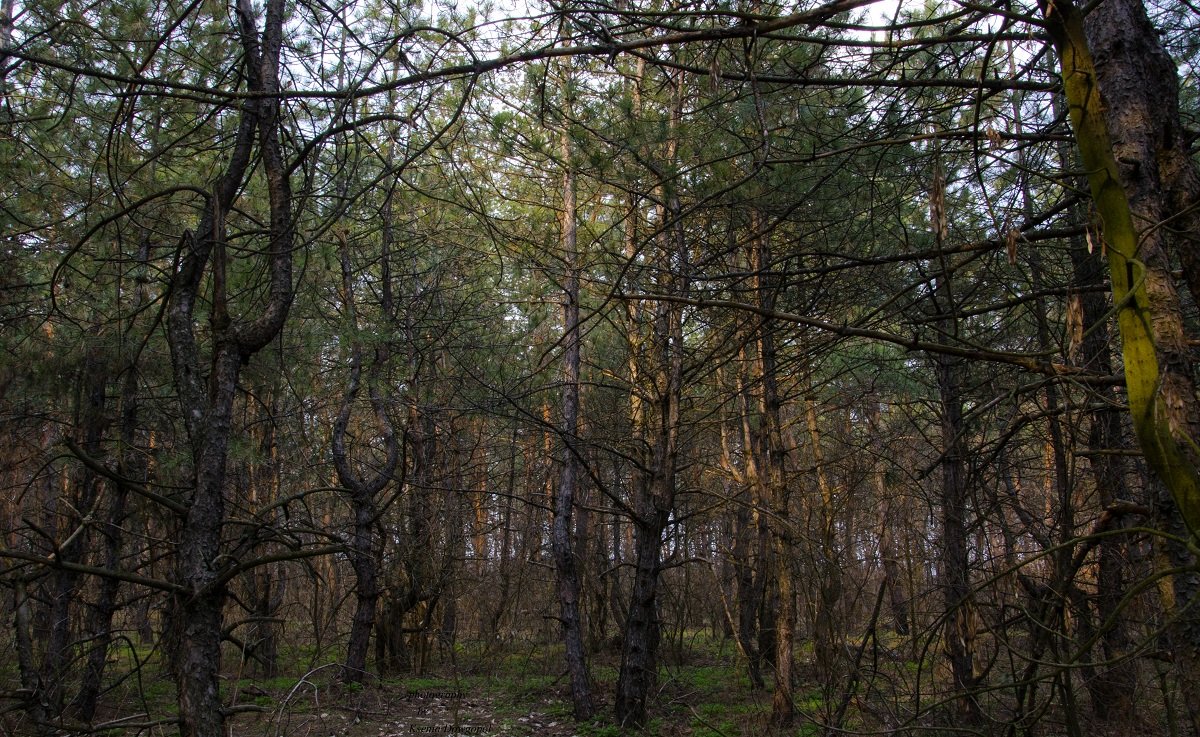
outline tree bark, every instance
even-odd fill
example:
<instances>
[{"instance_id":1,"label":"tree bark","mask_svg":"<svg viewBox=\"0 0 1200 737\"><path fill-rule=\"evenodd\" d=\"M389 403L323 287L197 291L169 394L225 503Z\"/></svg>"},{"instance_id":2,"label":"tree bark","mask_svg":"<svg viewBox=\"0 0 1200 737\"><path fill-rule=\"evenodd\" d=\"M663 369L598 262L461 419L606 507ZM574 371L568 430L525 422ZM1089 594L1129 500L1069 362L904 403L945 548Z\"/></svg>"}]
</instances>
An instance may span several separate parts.
<instances>
[{"instance_id":1,"label":"tree bark","mask_svg":"<svg viewBox=\"0 0 1200 737\"><path fill-rule=\"evenodd\" d=\"M227 592L226 573L233 562L223 555L222 535L226 518L224 495L233 410L241 367L280 332L290 308L293 294L292 271L293 234L291 191L279 137L278 78L285 12L283 0L268 0L261 39L250 0L238 0L237 13L248 88L265 96L244 104L229 164L217 182L195 235L184 234L180 266L173 280L167 311L167 327L173 370L192 457L190 490L175 556L175 579L187 592L172 595L170 618L174 628L172 660L177 683L181 737L222 737L224 719L219 696L223 610ZM236 323L230 315L225 283L225 214L230 212L249 166L256 135L270 206L266 249L259 255L266 261L269 278L268 295L256 318ZM212 274L210 371L205 382L194 317L205 271L210 265Z\"/></svg>"},{"instance_id":2,"label":"tree bark","mask_svg":"<svg viewBox=\"0 0 1200 737\"><path fill-rule=\"evenodd\" d=\"M73 652L73 635L72 626L79 590L81 573L63 568L54 571L50 578L49 632L45 644L38 682L38 697L45 708L47 717L59 716L63 712L67 671ZM101 354L99 329L95 328L89 338L78 380L77 417L80 447L92 458L100 457L104 427L108 373L105 359ZM90 543L88 519L98 503L103 481L97 473L85 467L72 474L70 503L62 505L71 511L66 515L67 525L60 530L68 536L53 554L57 560L69 563L80 563Z\"/></svg>"},{"instance_id":3,"label":"tree bark","mask_svg":"<svg viewBox=\"0 0 1200 737\"><path fill-rule=\"evenodd\" d=\"M635 564L633 582L625 625L624 640L616 695L615 710L617 723L624 728L643 728L647 721L647 698L657 679L657 653L661 635L657 598L661 560L662 534L669 518L670 508L657 502L672 498L674 479L656 473L649 483L651 489L642 495L634 524L635 536L634 544Z\"/></svg>"},{"instance_id":4,"label":"tree bark","mask_svg":"<svg viewBox=\"0 0 1200 737\"><path fill-rule=\"evenodd\" d=\"M1174 244L1186 266L1193 297L1198 292L1194 200L1196 177L1178 125L1177 84L1172 62L1162 49L1139 1L1109 0L1099 5L1085 30L1082 14L1069 0L1042 1L1041 7L1059 57L1072 123L1094 202L1103 222L1113 294L1121 337L1129 411L1143 455L1168 492L1154 497L1156 523L1168 532L1187 531L1194 540L1200 536L1200 407L1180 300L1171 274L1167 225L1181 230ZM1186 703L1200 703L1200 618L1176 607L1188 596L1195 583L1187 575L1171 578L1163 597L1167 610L1184 614L1173 618L1168 633ZM1167 544L1160 557L1180 560L1180 553ZM1200 731L1200 714L1191 712L1192 731ZM1178 201L1172 204L1169 189Z\"/></svg>"},{"instance_id":5,"label":"tree bark","mask_svg":"<svg viewBox=\"0 0 1200 737\"><path fill-rule=\"evenodd\" d=\"M662 537L674 509L681 423L680 409L683 377L683 337L681 308L671 301L656 302L647 354L656 364L648 377L654 402L652 407L643 406L638 395L647 388L633 383L631 395L631 416L636 440L642 441L643 461L633 491L632 515L635 559L634 579L628 608L615 705L617 724L627 728L643 728L647 721L647 697L657 677L657 653L660 637L657 596L661 566ZM688 257L680 202L668 183L659 185L660 194L656 284L667 292L686 294L688 287ZM663 159L674 163L677 143L676 136L682 102L678 80L673 80L671 117ZM634 370L641 340L636 322L630 327L631 366ZM656 429L652 434L646 431L652 419Z\"/></svg>"},{"instance_id":6,"label":"tree bark","mask_svg":"<svg viewBox=\"0 0 1200 737\"><path fill-rule=\"evenodd\" d=\"M772 723L779 728L790 727L794 723L793 656L797 614L789 490L784 478L785 449L782 438L781 399L778 385L777 354L774 322L765 316L757 329L758 379L760 388L758 441L752 445L756 454L756 480L761 490L759 495L771 512L769 525L777 603L774 621L774 664L775 674L772 701ZM754 278L755 300L766 315L774 311L779 284L771 274L773 266L768 236L760 233L751 243L750 263ZM760 229L760 216L752 212L751 229L757 233ZM819 473L823 473L818 455L815 460ZM823 644L818 642L813 645L819 651ZM822 595L827 592L822 578ZM825 532L831 531L831 518Z\"/></svg>"},{"instance_id":7,"label":"tree bark","mask_svg":"<svg viewBox=\"0 0 1200 737\"><path fill-rule=\"evenodd\" d=\"M332 430L332 456L340 485L347 489L353 518L353 526L348 547L351 565L356 578L356 602L342 675L343 682L360 683L366 674L366 661L380 593L378 568L383 546L377 531L379 522L376 497L390 482L399 462L399 442L387 413L384 398L373 384L367 389L384 445L386 459L374 474L365 477L353 467L346 444L346 434L354 403L361 389L363 345L355 337L350 347L350 374L345 396ZM344 305L351 324L351 334L356 334L359 328L348 244L343 237L340 252ZM372 366L374 372L386 359L386 351L376 353ZM391 276L385 267L383 279L386 283Z\"/></svg>"},{"instance_id":8,"label":"tree bark","mask_svg":"<svg viewBox=\"0 0 1200 737\"><path fill-rule=\"evenodd\" d=\"M112 619L118 608L117 596L121 581L114 577L105 577L99 581L97 597L88 618L88 628L91 634L90 647L79 691L71 704L76 718L89 723L95 715L112 639ZM132 361L127 367L121 395L121 426L120 435L124 453L121 464L121 475L140 483L145 480L146 466L138 441L138 386L136 366ZM104 525L101 530L103 567L109 570L120 570L124 525L127 515L127 490L124 484L111 483ZM147 253L143 250L143 262Z\"/></svg>"},{"instance_id":9,"label":"tree bark","mask_svg":"<svg viewBox=\"0 0 1200 737\"><path fill-rule=\"evenodd\" d=\"M1094 202L1103 222L1110 277L1122 343L1128 405L1135 433L1147 462L1166 486L1192 536L1200 535L1200 478L1196 455L1197 400L1180 306L1158 224L1163 213L1157 202L1151 172L1155 153L1136 144L1141 121L1134 113L1128 125L1114 120L1116 130L1110 133L1105 111L1118 110L1129 90L1117 84L1103 92L1078 9L1068 0L1041 0L1042 11L1060 60L1064 89L1075 134Z\"/></svg>"},{"instance_id":10,"label":"tree bark","mask_svg":"<svg viewBox=\"0 0 1200 737\"><path fill-rule=\"evenodd\" d=\"M1162 249L1177 254L1183 269L1183 277L1195 301L1200 304L1200 212L1197 207L1200 190L1200 176L1189 151L1190 133L1183 127L1179 113L1179 84L1176 66L1164 47L1140 0L1104 0L1091 9L1083 22L1099 85L1112 148L1144 250Z\"/></svg>"},{"instance_id":11,"label":"tree bark","mask_svg":"<svg viewBox=\"0 0 1200 737\"><path fill-rule=\"evenodd\" d=\"M735 580L737 619L735 635L738 639L740 648L745 654L750 682L753 689L766 688L762 672L762 660L757 646L758 612L761 605L765 572L758 570L763 564L756 543L760 526L758 511L752 508L755 503L748 488L741 492L734 522L732 552Z\"/></svg>"},{"instance_id":12,"label":"tree bark","mask_svg":"<svg viewBox=\"0 0 1200 737\"><path fill-rule=\"evenodd\" d=\"M581 349L576 189L569 132L565 121L560 139L562 162L563 209L560 215L560 236L567 273L564 284L563 304L562 413L561 436L564 444L560 480L554 498L551 544L555 564L560 623L569 675L574 718L578 721L588 720L595 714L584 648L580 604L580 586L577 557L572 537L574 507L578 484L580 373Z\"/></svg>"},{"instance_id":13,"label":"tree bark","mask_svg":"<svg viewBox=\"0 0 1200 737\"><path fill-rule=\"evenodd\" d=\"M939 464L941 472L940 504L941 508L940 583L946 615L944 645L951 668L953 687L961 718L970 723L978 723L981 713L973 691L977 684L974 672L974 644L976 617L970 581L966 518L968 497L966 467L965 423L963 415L963 358L938 353L933 358L939 400L942 452ZM952 267L943 260L933 291L934 306L943 340L958 338L957 308L951 280ZM945 210L945 176L937 160L930 194L932 227L937 248L941 250L948 232L948 214Z\"/></svg>"},{"instance_id":14,"label":"tree bark","mask_svg":"<svg viewBox=\"0 0 1200 737\"><path fill-rule=\"evenodd\" d=\"M634 529L634 577L624 629L624 639L615 705L616 718L619 725L630 728L644 728L647 718L647 697L657 677L657 653L660 637L657 596L661 566L662 537L674 506L680 419L679 404L682 377L681 328L677 306L659 302L655 318L653 352L659 360L655 384L660 388L655 405L658 431L654 435L650 459L634 485L633 525Z\"/></svg>"}]
</instances>

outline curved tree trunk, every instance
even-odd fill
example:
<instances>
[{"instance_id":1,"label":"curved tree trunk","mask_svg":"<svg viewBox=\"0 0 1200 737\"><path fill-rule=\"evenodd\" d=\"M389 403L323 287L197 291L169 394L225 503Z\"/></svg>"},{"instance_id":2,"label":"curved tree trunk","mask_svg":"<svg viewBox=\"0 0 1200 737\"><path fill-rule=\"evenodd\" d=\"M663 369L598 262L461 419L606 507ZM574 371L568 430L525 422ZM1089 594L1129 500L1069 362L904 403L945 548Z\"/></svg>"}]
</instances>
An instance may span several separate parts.
<instances>
[{"instance_id":1,"label":"curved tree trunk","mask_svg":"<svg viewBox=\"0 0 1200 737\"><path fill-rule=\"evenodd\" d=\"M196 232L182 237L180 266L173 280L167 312L168 339L183 419L191 445L191 483L175 556L175 579L183 590L172 595L170 617L174 628L171 658L177 684L181 737L222 737L224 720L219 693L223 615L229 572L237 563L222 553L226 516L224 495L232 415L241 367L280 332L290 309L294 287L292 279L293 217L290 185L279 139L279 101L268 96L244 105L229 164L215 185L210 204ZM226 285L225 218L240 191L256 141L271 208L266 247L257 255L265 262L270 283L266 300L255 318L236 322L230 315ZM240 0L236 9L245 57L246 78L251 91L273 94L279 90L279 59L283 41L285 7L282 0L267 1L264 29L260 38L254 9L249 0ZM196 331L196 309L207 268L211 268L211 360L203 361Z\"/></svg>"},{"instance_id":2,"label":"curved tree trunk","mask_svg":"<svg viewBox=\"0 0 1200 737\"><path fill-rule=\"evenodd\" d=\"M1165 484L1192 536L1200 535L1200 475L1196 455L1197 403L1179 298L1171 274L1159 224L1164 214L1151 173L1157 152L1138 141L1148 135L1141 127L1151 122L1139 110L1127 83L1109 85L1101 97L1101 85L1084 31L1081 13L1069 0L1042 0L1043 13L1060 59L1065 92L1078 145L1095 205L1103 222L1111 284L1121 338L1129 409L1135 433L1147 462ZM1106 122L1105 110L1122 110L1117 120ZM1126 115L1124 105L1134 106Z\"/></svg>"},{"instance_id":3,"label":"curved tree trunk","mask_svg":"<svg viewBox=\"0 0 1200 737\"><path fill-rule=\"evenodd\" d=\"M388 485L399 463L399 444L382 397L373 385L368 388L372 408L383 439L386 458L374 475L365 478L353 468L346 445L346 434L354 403L361 389L363 347L355 339L350 348L351 362L348 386L332 431L332 454L339 483L347 489L354 520L348 551L356 582L356 603L342 676L346 683L361 683L366 673L366 662L380 594L379 561L382 542L378 533L378 514L376 495ZM359 330L348 244L343 238L340 251L344 306L354 334ZM390 275L386 250L383 269L385 313L390 312ZM386 359L386 351L376 352L372 367L375 371Z\"/></svg>"}]
</instances>

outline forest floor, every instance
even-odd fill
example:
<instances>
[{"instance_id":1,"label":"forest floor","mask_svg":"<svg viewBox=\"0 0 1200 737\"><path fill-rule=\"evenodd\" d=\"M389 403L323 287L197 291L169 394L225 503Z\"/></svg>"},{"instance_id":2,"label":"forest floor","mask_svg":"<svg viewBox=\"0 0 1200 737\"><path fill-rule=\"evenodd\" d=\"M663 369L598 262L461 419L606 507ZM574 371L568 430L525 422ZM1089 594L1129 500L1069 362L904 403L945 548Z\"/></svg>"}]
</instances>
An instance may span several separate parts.
<instances>
[{"instance_id":1,"label":"forest floor","mask_svg":"<svg viewBox=\"0 0 1200 737\"><path fill-rule=\"evenodd\" d=\"M421 735L545 735L549 737L567 737L578 733L574 721L562 714L557 703L534 703L518 708L495 693L459 690L447 683L430 683L431 679L422 679L424 686L417 691L402 685L388 684L351 691L336 687L322 700L315 692L285 701L277 707L255 717L242 717L240 727L235 725L235 734L274 737L417 737Z\"/></svg>"},{"instance_id":2,"label":"forest floor","mask_svg":"<svg viewBox=\"0 0 1200 737\"><path fill-rule=\"evenodd\" d=\"M337 683L335 668L321 668L300 678L238 679L238 694L229 693L225 703L240 702L247 711L230 718L232 737L419 737L423 735L484 735L491 737L615 737L622 732L613 725L612 701L617 671L615 654L599 654L592 659L591 670L596 691L597 718L580 724L573 719L566 675L554 675L561 657L560 649L549 646L514 655L512 651L490 663L435 663L421 676L390 678L360 687ZM650 710L651 721L644 733L658 737L736 737L766 733L771 703L770 691L751 690L743 668L739 669L729 650L709 656L690 652L685 660L664 664ZM791 734L809 734L802 726Z\"/></svg>"},{"instance_id":3,"label":"forest floor","mask_svg":"<svg viewBox=\"0 0 1200 737\"><path fill-rule=\"evenodd\" d=\"M918 668L913 659L926 650L892 636L846 652L843 674L860 673L829 690L819 686L811 642L796 643L795 726L785 730L771 729L771 688L751 689L745 663L730 640L697 633L662 647L658 683L650 695L649 722L645 729L625 732L614 725L613 704L620 655L610 650L590 654L589 664L598 714L588 722L574 721L561 644L544 641L517 641L488 646L468 644L431 658L421 672L370 679L363 685L342 683L334 652L302 646L285 648L279 660L281 675L269 678L254 674L230 657L222 683L222 701L229 711L227 737L473 737L757 737L774 734L801 737L833 733L886 734L896 730L927 735L958 734L951 701L934 689L938 668ZM114 671L121 665L126 674L109 691L91 728L53 730L51 734L91 734L169 737L175 733L176 702L173 683L155 653L127 651L110 661ZM1146 705L1139 730L1087 721L1087 713L1061 708L1047 684L1034 719L1049 734L1067 734L1064 725L1085 719L1090 735L1165 734L1156 716L1162 710ZM0 711L0 737L21 737L35 732L18 710ZM998 690L988 703L992 715L1016 714ZM932 704L913 713L910 694L919 685ZM1003 721L989 726L1007 732Z\"/></svg>"}]
</instances>

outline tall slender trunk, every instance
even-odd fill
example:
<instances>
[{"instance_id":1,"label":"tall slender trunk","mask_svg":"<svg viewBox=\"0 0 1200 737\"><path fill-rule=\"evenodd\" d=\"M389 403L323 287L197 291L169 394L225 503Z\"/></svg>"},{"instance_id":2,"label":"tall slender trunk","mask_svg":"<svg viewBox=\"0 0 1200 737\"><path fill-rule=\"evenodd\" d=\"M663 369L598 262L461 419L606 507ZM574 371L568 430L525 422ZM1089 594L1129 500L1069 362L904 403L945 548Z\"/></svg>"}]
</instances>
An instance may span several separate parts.
<instances>
[{"instance_id":1,"label":"tall slender trunk","mask_svg":"<svg viewBox=\"0 0 1200 737\"><path fill-rule=\"evenodd\" d=\"M615 706L617 723L623 727L640 728L646 725L648 696L657 679L657 654L661 633L657 600L661 559L662 534L668 521L669 511L653 501L673 494L673 489L665 488L675 480L657 474L647 481L651 489L639 494L641 501L634 522L634 574L627 615Z\"/></svg>"},{"instance_id":2,"label":"tall slender trunk","mask_svg":"<svg viewBox=\"0 0 1200 737\"><path fill-rule=\"evenodd\" d=\"M63 710L68 667L73 656L73 624L80 583L80 573L58 568L50 577L49 633L44 645L43 661L40 667L38 697L46 709L48 717L59 716ZM97 327L89 338L78 380L77 421L80 447L91 458L99 458L104 428L108 371L99 343L99 331ZM98 503L103 481L94 471L85 467L72 474L64 493L71 493L70 503L62 505L69 511L65 516L66 525L59 529L66 539L55 553L57 558L68 563L80 563L90 544L88 521Z\"/></svg>"},{"instance_id":3,"label":"tall slender trunk","mask_svg":"<svg viewBox=\"0 0 1200 737\"><path fill-rule=\"evenodd\" d=\"M339 483L346 488L354 520L348 550L352 568L356 578L356 602L342 675L346 683L360 683L366 674L366 661L380 593L379 570L382 542L378 533L378 513L376 497L391 481L399 462L399 443L379 389L368 376L368 392L386 454L385 460L372 475L366 476L354 468L345 442L347 429L354 403L361 389L363 355L363 347L355 338L350 347L350 375L345 395L332 431L332 454ZM351 334L356 336L358 329L353 274L347 240L342 237L340 255L344 308L351 324ZM385 313L390 319L389 256L385 248L383 269ZM385 349L375 353L370 372L375 374L387 358Z\"/></svg>"},{"instance_id":4,"label":"tall slender trunk","mask_svg":"<svg viewBox=\"0 0 1200 737\"><path fill-rule=\"evenodd\" d=\"M964 368L963 359L945 354L933 356L939 403L941 432L940 487L941 527L939 585L942 591L946 615L944 645L951 667L952 683L960 714L967 722L976 723L982 715L973 692L977 684L974 672L974 640L976 628L976 616L969 575L969 558L967 546L967 499L966 448L962 385ZM957 306L952 284L952 265L943 258L933 292L934 306L942 341L958 338ZM935 162L935 171L930 193L932 226L936 245L941 252L948 233L948 215L945 209L945 176L940 160Z\"/></svg>"},{"instance_id":5,"label":"tall slender trunk","mask_svg":"<svg viewBox=\"0 0 1200 737\"><path fill-rule=\"evenodd\" d=\"M563 298L563 350L561 403L562 411L561 436L564 443L560 481L554 497L551 541L555 564L560 622L570 680L574 718L579 721L590 719L595 714L584 650L580 604L580 585L577 558L572 536L572 522L578 483L580 372L581 350L576 188L568 122L564 122L559 143L563 169L562 180L563 195L560 230L566 273Z\"/></svg>"},{"instance_id":6,"label":"tall slender trunk","mask_svg":"<svg viewBox=\"0 0 1200 737\"><path fill-rule=\"evenodd\" d=\"M769 500L764 494L759 458L764 455L761 428L752 425L751 392L746 382L753 379L753 364L744 348L740 351L736 393L737 411L740 421L742 453L745 469L741 480L747 488L742 494L744 502L738 510L736 551L738 595L738 635L748 660L752 687L765 688L762 672L764 662L775 663L775 631L776 609L768 600L768 585L775 581L775 567L770 527ZM776 599L777 593L773 588L770 594L772 600Z\"/></svg>"},{"instance_id":7,"label":"tall slender trunk","mask_svg":"<svg viewBox=\"0 0 1200 737\"><path fill-rule=\"evenodd\" d=\"M674 509L678 466L681 400L683 377L683 341L681 309L677 304L661 301L656 304L646 354L655 364L644 386L633 385L631 409L635 434L646 440L639 476L633 483L634 579L628 608L615 705L616 722L624 727L644 727L647 720L647 698L657 676L657 652L661 634L657 600L661 562L662 537ZM661 197L658 212L660 226L656 259L656 287L663 292L685 294L688 289L688 253L683 231L682 208L671 183L664 181L659 187ZM676 156L676 136L682 101L679 81L672 81L672 109L663 159L674 166ZM636 396L646 390L654 399L653 406L644 406ZM635 322L631 327L631 336L640 328ZM632 349L642 341L634 337ZM631 361L636 360L637 351L631 351ZM648 431L652 419L655 431Z\"/></svg>"},{"instance_id":8,"label":"tall slender trunk","mask_svg":"<svg viewBox=\"0 0 1200 737\"><path fill-rule=\"evenodd\" d=\"M746 488L741 491L734 522L732 554L734 569L737 616L735 635L746 658L749 677L752 689L765 688L765 683L762 673L762 660L757 645L758 611L760 607L765 573L755 569L763 564L757 555L758 510L754 509L750 489Z\"/></svg>"},{"instance_id":9,"label":"tall slender trunk","mask_svg":"<svg viewBox=\"0 0 1200 737\"><path fill-rule=\"evenodd\" d=\"M674 305L659 303L655 318L653 350L659 360L655 383L660 387L653 415L657 421L657 431L653 436L651 456L633 485L634 574L624 631L624 640L615 705L617 723L624 727L640 728L646 725L648 695L657 678L657 654L661 633L657 600L661 562L662 538L674 506L677 465L679 418L679 396L681 385L680 331L678 309Z\"/></svg>"},{"instance_id":10,"label":"tall slender trunk","mask_svg":"<svg viewBox=\"0 0 1200 737\"><path fill-rule=\"evenodd\" d=\"M90 635L89 649L80 688L72 703L72 710L77 718L89 723L95 714L113 637L112 620L118 608L119 578L107 577L99 580L96 600L87 618ZM145 477L146 465L138 443L138 386L136 366L132 363L127 366L121 394L121 421L120 438L124 449L121 464L122 475L140 483ZM122 531L127 514L127 489L124 484L112 483L109 488L104 524L101 530L101 565L108 570L120 570L123 535Z\"/></svg>"},{"instance_id":11,"label":"tall slender trunk","mask_svg":"<svg viewBox=\"0 0 1200 737\"><path fill-rule=\"evenodd\" d=\"M501 536L497 565L500 582L499 590L495 598L493 611L487 633L491 639L488 648L501 645L504 638L501 626L508 607L512 585L512 575L511 564L512 558L513 516L517 479L517 458L520 453L518 426L514 425L509 441L509 462L502 505Z\"/></svg>"},{"instance_id":12,"label":"tall slender trunk","mask_svg":"<svg viewBox=\"0 0 1200 737\"><path fill-rule=\"evenodd\" d=\"M894 628L898 634L907 636L910 631L908 604L900 563L900 556L896 543L896 531L904 529L904 519L907 515L898 516L899 509L895 496L889 488L886 472L881 464L871 473L879 512L879 554L883 573L881 586L886 587ZM868 401L868 424L871 431L877 438L883 431L878 401ZM887 443L882 443L882 447L887 447Z\"/></svg>"},{"instance_id":13,"label":"tall slender trunk","mask_svg":"<svg viewBox=\"0 0 1200 737\"><path fill-rule=\"evenodd\" d=\"M818 572L818 605L814 625L815 638L814 649L819 677L823 686L832 695L838 676L838 663L841 658L841 633L837 626L841 618L838 611L842 588L842 578L836 542L836 516L834 490L827 473L816 409L816 398L810 394L805 400L805 418L812 446L811 452L821 501L820 516L820 546L818 558L821 562Z\"/></svg>"},{"instance_id":14,"label":"tall slender trunk","mask_svg":"<svg viewBox=\"0 0 1200 737\"><path fill-rule=\"evenodd\" d=\"M941 505L942 529L940 550L941 576L940 584L947 615L944 641L951 668L954 688L963 715L977 721L979 708L972 691L975 687L973 642L975 633L975 615L970 586L966 528L967 500L963 415L961 391L961 368L957 359L940 355L935 360L941 415L942 446L941 474Z\"/></svg>"},{"instance_id":15,"label":"tall slender trunk","mask_svg":"<svg viewBox=\"0 0 1200 737\"><path fill-rule=\"evenodd\" d=\"M784 477L785 450L782 438L781 399L778 386L777 353L774 322L765 316L757 329L757 377L759 385L759 438L753 445L756 455L756 480L761 490L760 497L771 513L769 525L776 601L774 624L774 686L772 700L772 723L779 727L790 727L794 720L793 668L794 637L797 619L792 526L789 489ZM773 265L768 235L759 232L750 244L750 267L754 274L755 300L766 316L774 311L779 285L772 273ZM757 233L763 225L758 213L752 213L750 228Z\"/></svg>"},{"instance_id":16,"label":"tall slender trunk","mask_svg":"<svg viewBox=\"0 0 1200 737\"><path fill-rule=\"evenodd\" d=\"M1051 557L1057 601L1045 605L1045 614L1054 617L1044 625L1047 630L1066 632L1069 628L1070 602L1084 599L1075 582L1077 568L1073 559L1076 518L1073 494L1074 488L1069 475L1072 464L1062 422L1060 387L1056 382L1048 382L1045 387L1048 474L1046 479L1047 503L1054 502L1054 533L1050 541L1054 547ZM1041 250L1034 248L1027 253L1036 325L1036 333L1040 350L1048 352L1055 350L1056 341L1047 316L1049 312L1044 295L1046 289ZM1021 180L1022 210L1026 223L1032 222L1036 211L1028 180ZM1065 702L1074 703L1073 680L1060 672L1054 676ZM1015 91L1012 103L1015 132L1023 134L1022 95ZM1091 612L1086 609L1074 612L1084 639L1088 639ZM1080 667L1087 683L1096 679L1095 667L1087 663ZM1028 169L1023 148L1018 154L1018 165L1023 171ZM1055 652L1061 647L1061 638L1054 638L1046 644ZM1035 682L1030 678L1031 701ZM1031 657L1030 667L1039 655Z\"/></svg>"},{"instance_id":17,"label":"tall slender trunk","mask_svg":"<svg viewBox=\"0 0 1200 737\"><path fill-rule=\"evenodd\" d=\"M1134 660L1124 657L1131 643L1120 604L1126 590L1126 563L1128 544L1124 538L1106 535L1097 541L1098 557L1095 604L1095 618L1101 630L1102 663L1085 682L1095 714L1102 720L1132 724L1136 717L1137 674ZM1108 318L1111 305L1102 289L1105 285L1105 266L1101 253L1090 248L1082 237L1071 238L1069 254L1072 270L1072 293L1068 298L1069 359L1096 375L1113 374L1112 350ZM1116 409L1121 403L1119 392L1112 388L1101 389L1101 406L1089 413L1083 445L1101 509L1107 510L1119 502L1129 501L1129 490L1126 483L1127 462L1118 452L1123 444L1120 412ZM1059 145L1060 165L1064 171L1081 168L1066 143ZM1083 215L1077 207L1075 216L1081 220Z\"/></svg>"},{"instance_id":18,"label":"tall slender trunk","mask_svg":"<svg viewBox=\"0 0 1200 737\"><path fill-rule=\"evenodd\" d=\"M37 669L34 659L34 647L32 634L33 626L33 616L28 587L28 580L22 576L17 576L13 583L13 606L15 633L14 637L19 678L23 688L34 695L27 707L27 714L36 725L45 722L47 715L40 696L37 692L38 676Z\"/></svg>"}]
</instances>

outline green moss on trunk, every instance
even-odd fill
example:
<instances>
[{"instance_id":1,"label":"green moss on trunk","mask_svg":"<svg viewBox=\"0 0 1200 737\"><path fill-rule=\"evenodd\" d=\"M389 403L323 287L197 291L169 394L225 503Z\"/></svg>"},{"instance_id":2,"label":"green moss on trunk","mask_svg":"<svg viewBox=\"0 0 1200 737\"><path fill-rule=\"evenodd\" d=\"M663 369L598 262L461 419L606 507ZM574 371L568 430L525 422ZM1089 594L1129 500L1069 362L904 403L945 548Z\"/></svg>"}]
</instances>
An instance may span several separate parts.
<instances>
[{"instance_id":1,"label":"green moss on trunk","mask_svg":"<svg viewBox=\"0 0 1200 737\"><path fill-rule=\"evenodd\" d=\"M1160 391L1162 376L1154 338L1152 288L1170 288L1147 279L1147 267L1138 257L1138 237L1127 196L1121 184L1105 122L1097 77L1086 39L1081 13L1067 0L1039 0L1048 28L1060 58L1064 90L1082 161L1086 169L1093 200L1103 222L1109 270L1121 339L1128 401L1136 436L1146 459L1170 491L1192 535L1200 537L1200 478L1195 465L1179 442L1192 442L1185 427L1177 428L1182 436L1178 441L1172 430L1168 410Z\"/></svg>"}]
</instances>

